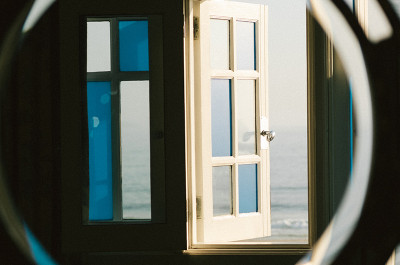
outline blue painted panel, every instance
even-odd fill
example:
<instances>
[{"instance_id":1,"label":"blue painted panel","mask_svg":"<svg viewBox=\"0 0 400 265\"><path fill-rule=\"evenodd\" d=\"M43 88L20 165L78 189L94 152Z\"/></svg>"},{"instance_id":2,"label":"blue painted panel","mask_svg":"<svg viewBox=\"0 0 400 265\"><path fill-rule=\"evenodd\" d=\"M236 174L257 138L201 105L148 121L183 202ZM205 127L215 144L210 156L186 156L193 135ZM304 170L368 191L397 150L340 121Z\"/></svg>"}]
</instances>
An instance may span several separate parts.
<instances>
[{"instance_id":1,"label":"blue painted panel","mask_svg":"<svg viewBox=\"0 0 400 265\"><path fill-rule=\"evenodd\" d=\"M89 220L113 220L113 205L112 182L112 165L111 126L111 86L110 82L87 82L87 100L88 122L89 144Z\"/></svg>"},{"instance_id":2,"label":"blue painted panel","mask_svg":"<svg viewBox=\"0 0 400 265\"><path fill-rule=\"evenodd\" d=\"M212 157L231 156L232 154L232 146L231 142L232 137L231 124L232 124L231 117L231 81L228 79L211 79L211 106L212 138Z\"/></svg>"},{"instance_id":3,"label":"blue painted panel","mask_svg":"<svg viewBox=\"0 0 400 265\"><path fill-rule=\"evenodd\" d=\"M248 165L238 165L239 171L239 213L246 213L257 212L258 208L257 177L257 164L250 164Z\"/></svg>"},{"instance_id":4,"label":"blue painted panel","mask_svg":"<svg viewBox=\"0 0 400 265\"><path fill-rule=\"evenodd\" d=\"M148 20L139 20L135 21L119 21L119 35L120 71L149 71L149 55L148 32Z\"/></svg>"}]
</instances>

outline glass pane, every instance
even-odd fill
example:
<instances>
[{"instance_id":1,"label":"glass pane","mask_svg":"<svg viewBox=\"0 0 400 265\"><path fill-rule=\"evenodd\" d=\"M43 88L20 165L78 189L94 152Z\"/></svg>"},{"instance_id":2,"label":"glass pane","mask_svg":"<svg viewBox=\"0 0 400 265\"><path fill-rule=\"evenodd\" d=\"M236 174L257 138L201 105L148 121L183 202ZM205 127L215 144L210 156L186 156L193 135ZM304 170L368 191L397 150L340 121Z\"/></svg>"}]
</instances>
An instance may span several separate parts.
<instances>
[{"instance_id":1,"label":"glass pane","mask_svg":"<svg viewBox=\"0 0 400 265\"><path fill-rule=\"evenodd\" d=\"M111 69L110 43L110 22L106 21L101 22L87 22L87 72L110 71Z\"/></svg>"},{"instance_id":2,"label":"glass pane","mask_svg":"<svg viewBox=\"0 0 400 265\"><path fill-rule=\"evenodd\" d=\"M87 100L88 122L89 144L89 220L113 220L113 205L112 182L112 167L111 126L111 117L110 82L87 82Z\"/></svg>"},{"instance_id":3,"label":"glass pane","mask_svg":"<svg viewBox=\"0 0 400 265\"><path fill-rule=\"evenodd\" d=\"M223 166L219 167L213 167L213 215L216 216L224 215L228 215L232 214L232 195L231 197L232 191L231 170L231 166Z\"/></svg>"},{"instance_id":4,"label":"glass pane","mask_svg":"<svg viewBox=\"0 0 400 265\"><path fill-rule=\"evenodd\" d=\"M229 30L230 24L229 20L210 19L210 63L211 69L229 69L229 61L230 56L229 55L230 51L229 46L230 41L229 40Z\"/></svg>"},{"instance_id":5,"label":"glass pane","mask_svg":"<svg viewBox=\"0 0 400 265\"><path fill-rule=\"evenodd\" d=\"M238 126L238 149L239 155L256 154L256 139L255 135L256 127L256 117L255 90L255 80L237 80L236 96L237 104L237 112L236 114Z\"/></svg>"},{"instance_id":6,"label":"glass pane","mask_svg":"<svg viewBox=\"0 0 400 265\"><path fill-rule=\"evenodd\" d=\"M148 32L148 20L139 20L135 21L119 21L119 37L120 59L120 71L149 71L149 55Z\"/></svg>"},{"instance_id":7,"label":"glass pane","mask_svg":"<svg viewBox=\"0 0 400 265\"><path fill-rule=\"evenodd\" d=\"M242 22L238 21L236 24L236 40L237 62L237 70L256 70L256 62L255 55L256 57L255 48L256 48L255 43L255 23L251 22Z\"/></svg>"},{"instance_id":8,"label":"glass pane","mask_svg":"<svg viewBox=\"0 0 400 265\"><path fill-rule=\"evenodd\" d=\"M149 88L149 81L129 81L127 82L121 82L120 92L121 90L121 156L122 193L123 207L123 219L151 219L151 198L150 165L150 121Z\"/></svg>"},{"instance_id":9,"label":"glass pane","mask_svg":"<svg viewBox=\"0 0 400 265\"><path fill-rule=\"evenodd\" d=\"M258 198L257 179L257 164L252 164L248 165L238 165L239 171L239 213L243 213L258 212L258 201L257 196Z\"/></svg>"},{"instance_id":10,"label":"glass pane","mask_svg":"<svg viewBox=\"0 0 400 265\"><path fill-rule=\"evenodd\" d=\"M211 107L212 137L212 154L214 157L221 156L231 156L232 152L231 141L232 136L231 127L231 84L230 80L226 79L211 79Z\"/></svg>"}]
</instances>

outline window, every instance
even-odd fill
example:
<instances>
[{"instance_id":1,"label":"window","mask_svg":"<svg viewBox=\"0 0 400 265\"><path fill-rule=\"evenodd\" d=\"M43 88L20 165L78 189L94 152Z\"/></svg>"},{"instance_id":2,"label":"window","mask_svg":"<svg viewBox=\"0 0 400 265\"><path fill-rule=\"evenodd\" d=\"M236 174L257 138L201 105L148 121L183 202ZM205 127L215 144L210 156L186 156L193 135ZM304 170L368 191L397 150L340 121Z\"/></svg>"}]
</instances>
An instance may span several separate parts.
<instances>
[{"instance_id":1,"label":"window","mask_svg":"<svg viewBox=\"0 0 400 265\"><path fill-rule=\"evenodd\" d=\"M244 5L240 3L223 3L205 2L200 5L200 19L199 53L202 54L200 66L196 71L199 75L197 90L201 91L196 100L200 104L199 118L201 126L202 149L197 151L203 173L197 176L197 239L201 242L223 242L265 236L270 232L269 223L269 195L264 187L268 186L267 150L268 143L262 146L258 131L261 125L261 117L268 122L264 99L266 95L265 83L264 40L265 25L264 18L264 7L257 5Z\"/></svg>"},{"instance_id":2,"label":"window","mask_svg":"<svg viewBox=\"0 0 400 265\"><path fill-rule=\"evenodd\" d=\"M183 87L183 65L177 63L182 56L181 34L175 31L166 34L163 28L176 28L176 24L181 24L181 20L174 23L164 17L176 17L176 6L161 1L149 11L148 4L131 4L127 7L104 1L100 3L60 5L60 61L62 147L62 250L67 256L71 253L110 252L149 250L171 250L184 249L186 242L184 158L184 124L178 122L184 120L183 91L171 90L164 87ZM133 175L137 178L139 169L145 192L140 193L125 182ZM131 159L130 154L138 156L138 148L144 149L139 158ZM125 40L130 42L128 50L124 45ZM166 122L176 126L165 126ZM174 206L167 208L167 202ZM92 53L91 48L97 49Z\"/></svg>"},{"instance_id":3,"label":"window","mask_svg":"<svg viewBox=\"0 0 400 265\"><path fill-rule=\"evenodd\" d=\"M149 44L149 40L160 41L159 29L160 25L160 18L156 16L150 17L87 18L87 72L86 95L87 101L89 180L88 203L84 203L84 220L92 221L141 221L162 222L165 218L164 164L163 103L162 71L155 69L154 64L162 62L157 50L157 45Z\"/></svg>"},{"instance_id":4,"label":"window","mask_svg":"<svg viewBox=\"0 0 400 265\"><path fill-rule=\"evenodd\" d=\"M247 249L267 248L265 244L249 240L270 235L274 229L272 208L268 205L271 195L268 185L271 179L266 172L271 168L268 155L278 137L269 145L260 132L270 130L273 119L268 112L271 97L267 98L267 61L269 57L264 46L270 41L265 30L268 21L265 6L225 2L218 3L238 7L213 10L200 14L199 8L190 9L192 4L199 5L201 1L188 1L186 18L195 15L200 25L194 45L183 53L181 5L173 4L169 1L140 1L134 4L127 1L116 2L102 1L100 5L88 0L81 4L77 2L66 3L60 2L60 48L62 168L62 253L86 253L89 260L95 257L102 259L109 253L130 253L134 251L152 251L159 253L177 253L192 247L197 243L199 248L222 247L232 248L232 252ZM148 98L138 103L149 104L133 111L144 111L150 117L143 120L148 131L139 131L149 138L150 158L144 158L150 166L150 179L146 179L151 195L146 204L147 214L126 213L123 202L124 140L125 118L123 109L132 107L125 100L132 102L138 99L135 89L141 87ZM112 150L99 159L99 168L107 167L108 215L90 218L90 167L91 142L90 130L99 132L104 124L110 135L99 147ZM119 22L137 21L148 21L148 69L120 68L119 37ZM88 23L98 23L106 34L95 45L107 56L101 56L101 67L92 69L88 62L87 37ZM311 233L308 244L288 245L283 246L270 243L269 247L300 255L308 250L313 242ZM99 113L87 113L93 108L87 91L95 97L101 106ZM188 197L186 197L185 175L201 177L189 181ZM185 91L184 80L189 86L200 80L202 86ZM190 61L192 67L184 68L184 56L194 57L195 61ZM212 50L207 34L217 39L217 48ZM189 33L195 38L191 24L186 24L186 41ZM200 4L210 7L218 1L204 1ZM195 115L203 115L206 127ZM185 130L185 116L198 124L188 122ZM224 59L210 61L216 54ZM225 227L237 233L224 232ZM284 258L296 260L298 255ZM185 92L188 105L185 113ZM185 168L185 147L188 155ZM195 163L206 166L191 167ZM206 44L201 47L197 45L202 41ZM185 132L189 143L185 145ZM225 122L214 122L221 118ZM197 190L203 184L204 190ZM317 111L310 109L311 115ZM263 258L274 260L271 256ZM201 174L204 168L207 174ZM197 218L197 214L205 218Z\"/></svg>"},{"instance_id":5,"label":"window","mask_svg":"<svg viewBox=\"0 0 400 265\"><path fill-rule=\"evenodd\" d=\"M233 2L206 1L193 3L194 18L193 46L194 62L193 91L191 103L194 107L191 126L188 132L195 144L191 154L195 171L189 176L189 205L194 213L189 218L189 234L190 248L214 248L216 243L218 248L257 248L275 243L289 245L297 244L296 248L308 246L308 219L307 154L306 63L305 28L303 37L304 63L299 75L303 75L303 83L297 85L302 90L296 100L304 100L301 106L302 118L295 125L301 124L300 135L290 142L296 147L288 147L294 152L299 146L303 164L294 173L303 176L301 187L290 190L292 195L301 201L301 219L290 219L291 215L271 207L271 180L270 171L272 167L269 141L273 139L273 133L270 129L270 105L268 71L269 60L268 45L268 5L263 5ZM279 224L286 221L288 233L298 233L287 236L279 231ZM279 198L282 206L289 201L282 194ZM272 208L277 213L272 227ZM285 188L274 192L288 195ZM291 126L294 118L286 120L286 126ZM289 139L294 136L291 130L288 136L277 136ZM283 114L275 116L275 119L285 119ZM293 225L301 226L301 230L291 229ZM305 27L305 3L302 10ZM292 209L291 212L300 213L298 209Z\"/></svg>"},{"instance_id":6,"label":"window","mask_svg":"<svg viewBox=\"0 0 400 265\"><path fill-rule=\"evenodd\" d=\"M88 122L89 154L89 221L103 221L107 220L118 221L130 219L151 220L151 176L150 163L151 159L150 116L149 52L148 18L114 18L110 19L94 18L89 18L87 24L87 100ZM152 101L151 105L157 105L152 110L152 114L156 113L159 102ZM160 93L156 88L152 86L152 93Z\"/></svg>"}]
</instances>

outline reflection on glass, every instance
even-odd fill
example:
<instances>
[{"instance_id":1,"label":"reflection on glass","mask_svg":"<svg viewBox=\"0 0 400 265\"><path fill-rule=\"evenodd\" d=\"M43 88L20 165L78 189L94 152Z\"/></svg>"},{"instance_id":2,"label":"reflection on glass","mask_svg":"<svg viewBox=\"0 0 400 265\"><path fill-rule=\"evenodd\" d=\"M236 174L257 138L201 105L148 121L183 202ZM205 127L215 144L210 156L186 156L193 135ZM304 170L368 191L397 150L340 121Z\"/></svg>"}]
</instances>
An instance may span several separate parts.
<instances>
[{"instance_id":1,"label":"reflection on glass","mask_svg":"<svg viewBox=\"0 0 400 265\"><path fill-rule=\"evenodd\" d=\"M111 117L110 82L87 82L87 101L89 144L89 220L93 221L98 220L113 220L113 204L112 181L112 162L111 158L112 154L111 139Z\"/></svg>"},{"instance_id":2,"label":"reflection on glass","mask_svg":"<svg viewBox=\"0 0 400 265\"><path fill-rule=\"evenodd\" d=\"M121 167L122 185L123 219L151 219L151 198L150 175L150 128L149 81L127 81L121 83L120 92L121 90Z\"/></svg>"},{"instance_id":3,"label":"reflection on glass","mask_svg":"<svg viewBox=\"0 0 400 265\"><path fill-rule=\"evenodd\" d=\"M230 80L226 79L211 79L211 111L212 133L212 156L216 157L219 156L231 156L232 152L231 141L232 136L231 129L231 84Z\"/></svg>"},{"instance_id":4,"label":"reflection on glass","mask_svg":"<svg viewBox=\"0 0 400 265\"><path fill-rule=\"evenodd\" d=\"M222 166L220 167L213 167L213 176L212 180L213 186L213 215L216 216L224 215L228 215L232 214L232 189L231 170L231 166Z\"/></svg>"},{"instance_id":5,"label":"reflection on glass","mask_svg":"<svg viewBox=\"0 0 400 265\"><path fill-rule=\"evenodd\" d=\"M87 22L87 72L110 71L111 67L110 42L110 22L106 21L100 22Z\"/></svg>"},{"instance_id":6,"label":"reflection on glass","mask_svg":"<svg viewBox=\"0 0 400 265\"><path fill-rule=\"evenodd\" d=\"M256 127L255 113L256 109L255 100L255 80L237 80L236 96L237 102L237 112L236 114L238 126L238 149L239 155L256 154L256 139L255 135Z\"/></svg>"},{"instance_id":7,"label":"reflection on glass","mask_svg":"<svg viewBox=\"0 0 400 265\"><path fill-rule=\"evenodd\" d=\"M228 70L229 68L230 57L229 55L230 51L229 46L229 29L230 25L229 20L211 19L210 22L210 63L211 69Z\"/></svg>"},{"instance_id":8,"label":"reflection on glass","mask_svg":"<svg viewBox=\"0 0 400 265\"><path fill-rule=\"evenodd\" d=\"M258 211L258 202L257 195L258 197L257 186L257 164L250 164L248 165L239 165L238 168L239 173L238 177L239 187L239 213L249 213Z\"/></svg>"},{"instance_id":9,"label":"reflection on glass","mask_svg":"<svg viewBox=\"0 0 400 265\"><path fill-rule=\"evenodd\" d=\"M255 48L256 50L255 41L255 23L251 22L245 22L237 21L236 26L236 43L237 65L237 70L256 70L256 62L255 55L256 57Z\"/></svg>"},{"instance_id":10,"label":"reflection on glass","mask_svg":"<svg viewBox=\"0 0 400 265\"><path fill-rule=\"evenodd\" d=\"M138 20L134 21L119 21L119 37L120 59L120 71L149 71L149 55L148 32L148 20Z\"/></svg>"}]
</instances>

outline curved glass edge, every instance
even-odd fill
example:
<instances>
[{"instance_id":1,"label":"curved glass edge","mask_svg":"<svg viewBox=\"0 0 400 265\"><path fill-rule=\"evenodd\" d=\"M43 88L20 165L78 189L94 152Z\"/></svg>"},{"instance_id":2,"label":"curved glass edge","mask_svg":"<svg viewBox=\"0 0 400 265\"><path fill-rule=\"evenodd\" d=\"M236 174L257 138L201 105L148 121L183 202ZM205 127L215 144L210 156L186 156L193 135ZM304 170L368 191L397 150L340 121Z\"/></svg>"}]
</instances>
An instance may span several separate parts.
<instances>
[{"instance_id":1,"label":"curved glass edge","mask_svg":"<svg viewBox=\"0 0 400 265\"><path fill-rule=\"evenodd\" d=\"M348 186L341 204L331 223L317 243L311 255L300 261L298 264L330 264L348 240L353 232L360 217L366 194L370 177L370 168L372 159L373 147L373 120L372 103L367 71L364 58L359 41L344 16L332 2L327 0L309 0L307 6L310 7L311 12L332 40L343 62L346 73L352 79L352 91L354 103L353 111L355 116L355 123L360 132L357 139L358 143L354 150L355 156L353 162L352 183Z\"/></svg>"}]
</instances>

